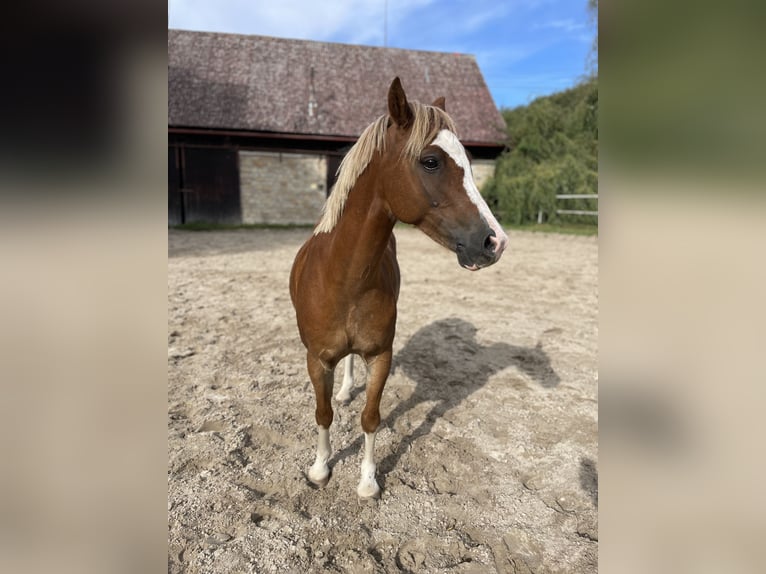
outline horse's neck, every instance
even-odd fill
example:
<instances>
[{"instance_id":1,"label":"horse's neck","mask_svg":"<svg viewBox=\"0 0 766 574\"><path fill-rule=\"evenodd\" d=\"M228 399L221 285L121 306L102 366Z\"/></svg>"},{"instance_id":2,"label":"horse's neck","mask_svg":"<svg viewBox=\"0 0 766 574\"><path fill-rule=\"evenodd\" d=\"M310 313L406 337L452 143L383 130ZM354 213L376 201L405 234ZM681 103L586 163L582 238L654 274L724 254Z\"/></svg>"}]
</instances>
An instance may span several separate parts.
<instances>
[{"instance_id":1,"label":"horse's neck","mask_svg":"<svg viewBox=\"0 0 766 574\"><path fill-rule=\"evenodd\" d=\"M378 265L388 245L395 221L388 210L380 192L380 181L363 175L350 191L342 214L333 232L335 235L333 245L337 251L336 256L344 262L347 277L353 281L367 276L374 267Z\"/></svg>"}]
</instances>

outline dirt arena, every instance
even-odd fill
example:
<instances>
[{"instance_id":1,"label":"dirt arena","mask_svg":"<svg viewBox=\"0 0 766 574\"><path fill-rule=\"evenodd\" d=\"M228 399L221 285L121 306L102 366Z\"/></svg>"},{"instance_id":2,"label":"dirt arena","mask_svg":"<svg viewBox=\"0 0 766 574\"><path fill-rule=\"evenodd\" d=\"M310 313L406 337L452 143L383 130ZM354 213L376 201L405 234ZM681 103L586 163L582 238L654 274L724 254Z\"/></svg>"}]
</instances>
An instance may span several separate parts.
<instances>
[{"instance_id":1,"label":"dirt arena","mask_svg":"<svg viewBox=\"0 0 766 574\"><path fill-rule=\"evenodd\" d=\"M459 267L455 257L412 228L396 228L402 281L393 369L384 392L376 451L381 500L361 503L356 496L362 441L359 419L364 399L365 367L356 360L353 400L346 408L334 403L332 478L323 490L312 487L304 476L315 455L314 399L288 293L288 277L293 257L311 230L249 230L218 232L169 231L168 296L168 471L169 573L442 572L586 573L598 571L597 361L598 259L597 238L510 231L510 245L499 264L474 274Z\"/></svg>"}]
</instances>

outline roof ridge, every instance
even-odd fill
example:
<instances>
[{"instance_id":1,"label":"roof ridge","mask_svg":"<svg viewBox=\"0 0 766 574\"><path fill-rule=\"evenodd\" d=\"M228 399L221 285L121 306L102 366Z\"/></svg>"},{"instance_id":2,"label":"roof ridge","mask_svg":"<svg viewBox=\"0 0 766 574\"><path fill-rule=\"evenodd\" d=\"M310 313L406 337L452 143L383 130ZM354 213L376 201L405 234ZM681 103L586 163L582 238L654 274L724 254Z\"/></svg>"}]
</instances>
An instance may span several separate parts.
<instances>
[{"instance_id":1,"label":"roof ridge","mask_svg":"<svg viewBox=\"0 0 766 574\"><path fill-rule=\"evenodd\" d=\"M261 38L288 42L305 43L322 44L342 46L348 46L366 49L379 50L387 50L409 52L417 52L429 54L446 54L456 56L466 56L475 59L475 54L464 52L453 52L433 50L415 49L406 48L391 46L377 46L366 44L351 43L284 37L259 34L245 34L199 30L195 30L168 28L168 32L180 33L201 34L224 36L233 36L245 38Z\"/></svg>"}]
</instances>

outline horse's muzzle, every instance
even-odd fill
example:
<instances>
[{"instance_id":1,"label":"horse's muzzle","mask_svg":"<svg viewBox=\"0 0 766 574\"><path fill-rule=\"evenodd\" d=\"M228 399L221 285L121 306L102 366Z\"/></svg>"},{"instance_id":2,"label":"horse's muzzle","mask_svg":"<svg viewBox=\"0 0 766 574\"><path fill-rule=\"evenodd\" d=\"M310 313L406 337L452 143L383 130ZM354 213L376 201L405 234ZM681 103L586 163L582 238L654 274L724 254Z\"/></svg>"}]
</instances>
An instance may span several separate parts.
<instances>
[{"instance_id":1,"label":"horse's muzzle","mask_svg":"<svg viewBox=\"0 0 766 574\"><path fill-rule=\"evenodd\" d=\"M456 242L455 251L457 255L459 264L465 268L474 271L491 265L497 262L500 258L508 243L508 237L501 231L500 238L494 229L485 229L480 232L472 234L466 238Z\"/></svg>"}]
</instances>

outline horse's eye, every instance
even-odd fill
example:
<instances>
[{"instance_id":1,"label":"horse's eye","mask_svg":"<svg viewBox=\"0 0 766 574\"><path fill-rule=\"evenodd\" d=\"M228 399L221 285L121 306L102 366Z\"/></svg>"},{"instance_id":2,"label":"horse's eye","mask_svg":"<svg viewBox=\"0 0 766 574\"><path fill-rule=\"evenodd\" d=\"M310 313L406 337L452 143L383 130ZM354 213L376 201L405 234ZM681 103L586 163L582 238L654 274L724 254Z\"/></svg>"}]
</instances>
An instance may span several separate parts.
<instances>
[{"instance_id":1,"label":"horse's eye","mask_svg":"<svg viewBox=\"0 0 766 574\"><path fill-rule=\"evenodd\" d=\"M423 167L428 171L433 171L437 170L439 166L439 162L437 158L430 156L421 160Z\"/></svg>"}]
</instances>

